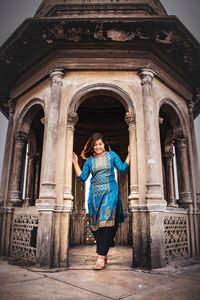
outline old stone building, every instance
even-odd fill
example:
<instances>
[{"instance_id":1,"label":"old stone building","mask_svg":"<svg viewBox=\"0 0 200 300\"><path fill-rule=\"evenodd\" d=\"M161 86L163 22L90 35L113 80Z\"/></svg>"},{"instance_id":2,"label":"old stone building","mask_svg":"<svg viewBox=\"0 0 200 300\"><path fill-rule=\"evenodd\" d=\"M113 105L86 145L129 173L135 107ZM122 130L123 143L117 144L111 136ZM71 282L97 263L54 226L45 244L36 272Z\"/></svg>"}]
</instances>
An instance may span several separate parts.
<instances>
[{"instance_id":1,"label":"old stone building","mask_svg":"<svg viewBox=\"0 0 200 300\"><path fill-rule=\"evenodd\" d=\"M48 267L68 266L70 244L87 244L92 242L87 220L86 199L87 186L76 179L72 169L72 150L79 154L90 134L97 131L103 132L113 149L124 159L127 154L127 146L130 145L131 161L129 175L117 174L125 212L125 223L121 226L117 236L117 244L132 245L133 255L133 266L143 266L151 268L162 267L170 261L199 255L200 207L200 177L193 121L200 111L200 45L176 17L167 15L159 0L72 0L44 0L33 18L28 19L20 26L0 49L0 108L9 119L0 196L1 255L8 256Z\"/></svg>"}]
</instances>

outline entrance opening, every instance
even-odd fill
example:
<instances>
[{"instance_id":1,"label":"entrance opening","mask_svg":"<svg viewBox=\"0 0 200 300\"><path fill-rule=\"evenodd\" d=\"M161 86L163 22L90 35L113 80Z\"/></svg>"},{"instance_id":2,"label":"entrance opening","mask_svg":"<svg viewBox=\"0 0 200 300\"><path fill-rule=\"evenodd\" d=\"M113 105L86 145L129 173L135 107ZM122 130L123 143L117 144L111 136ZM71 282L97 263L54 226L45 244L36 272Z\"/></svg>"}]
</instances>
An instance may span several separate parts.
<instances>
[{"instance_id":1,"label":"entrance opening","mask_svg":"<svg viewBox=\"0 0 200 300\"><path fill-rule=\"evenodd\" d=\"M81 152L90 135L95 132L101 132L107 140L112 150L116 152L121 158L124 161L127 155L127 150L129 142L128 139L128 127L125 121L125 115L126 111L121 102L110 96L104 94L100 95L98 95L87 98L79 107L77 111L79 120L75 127L74 142L74 151L78 154L81 167L83 166L84 162L80 157ZM87 187L87 183L81 183L73 173L73 184L74 208L71 218L70 245L74 244L78 245L83 244L94 244L94 240L89 227L86 207ZM125 222L120 225L116 238L116 244L124 245L128 245L132 244L131 227L131 215L128 210L129 180L129 173L124 174L116 173L123 205L125 217Z\"/></svg>"}]
</instances>

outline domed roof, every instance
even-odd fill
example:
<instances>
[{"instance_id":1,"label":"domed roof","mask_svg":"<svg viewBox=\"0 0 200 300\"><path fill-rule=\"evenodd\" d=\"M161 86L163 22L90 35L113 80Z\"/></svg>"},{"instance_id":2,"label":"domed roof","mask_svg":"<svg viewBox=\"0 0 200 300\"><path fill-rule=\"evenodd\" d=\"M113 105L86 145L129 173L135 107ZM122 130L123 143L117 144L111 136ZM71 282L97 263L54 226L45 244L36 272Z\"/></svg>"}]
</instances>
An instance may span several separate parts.
<instances>
[{"instance_id":1,"label":"domed roof","mask_svg":"<svg viewBox=\"0 0 200 300\"><path fill-rule=\"evenodd\" d=\"M109 16L114 17L125 16L129 17L138 16L146 16L150 15L157 16L163 16L168 15L159 0L43 0L36 13L34 17L47 17L66 16L71 18L76 17L84 18L89 16L98 17L102 17Z\"/></svg>"}]
</instances>

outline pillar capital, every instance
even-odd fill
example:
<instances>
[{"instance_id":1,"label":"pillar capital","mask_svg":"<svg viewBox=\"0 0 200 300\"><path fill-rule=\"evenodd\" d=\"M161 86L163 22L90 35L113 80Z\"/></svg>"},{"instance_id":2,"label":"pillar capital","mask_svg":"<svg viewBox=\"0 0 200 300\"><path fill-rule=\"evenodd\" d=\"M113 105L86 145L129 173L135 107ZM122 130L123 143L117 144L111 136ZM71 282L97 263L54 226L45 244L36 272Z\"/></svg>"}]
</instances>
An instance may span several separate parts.
<instances>
[{"instance_id":1,"label":"pillar capital","mask_svg":"<svg viewBox=\"0 0 200 300\"><path fill-rule=\"evenodd\" d=\"M50 77L52 81L52 85L55 85L53 84L61 86L63 85L63 81L62 80L64 76L65 72L64 68L57 68L53 70L52 70L50 74Z\"/></svg>"},{"instance_id":2,"label":"pillar capital","mask_svg":"<svg viewBox=\"0 0 200 300\"><path fill-rule=\"evenodd\" d=\"M28 142L28 135L26 133L22 132L17 132L15 135L15 142L18 143L23 144Z\"/></svg>"},{"instance_id":3,"label":"pillar capital","mask_svg":"<svg viewBox=\"0 0 200 300\"><path fill-rule=\"evenodd\" d=\"M39 158L39 153L28 152L27 155L28 155L28 159L33 160L35 160Z\"/></svg>"},{"instance_id":4,"label":"pillar capital","mask_svg":"<svg viewBox=\"0 0 200 300\"><path fill-rule=\"evenodd\" d=\"M195 95L197 99L200 99L200 88L199 86L196 90Z\"/></svg>"},{"instance_id":5,"label":"pillar capital","mask_svg":"<svg viewBox=\"0 0 200 300\"><path fill-rule=\"evenodd\" d=\"M194 104L192 100L187 103L188 107L188 111L190 116L194 116L193 115Z\"/></svg>"},{"instance_id":6,"label":"pillar capital","mask_svg":"<svg viewBox=\"0 0 200 300\"><path fill-rule=\"evenodd\" d=\"M136 116L134 112L127 112L125 116L125 120L126 122L129 127L130 128L135 126L136 124Z\"/></svg>"},{"instance_id":7,"label":"pillar capital","mask_svg":"<svg viewBox=\"0 0 200 300\"><path fill-rule=\"evenodd\" d=\"M165 152L163 155L164 158L169 159L173 158L174 154L173 155L173 151L168 151L170 152Z\"/></svg>"},{"instance_id":8,"label":"pillar capital","mask_svg":"<svg viewBox=\"0 0 200 300\"><path fill-rule=\"evenodd\" d=\"M13 114L15 112L16 102L14 99L10 99L8 102L9 110L9 114Z\"/></svg>"},{"instance_id":9,"label":"pillar capital","mask_svg":"<svg viewBox=\"0 0 200 300\"><path fill-rule=\"evenodd\" d=\"M152 82L154 78L155 74L155 72L153 70L149 69L141 69L138 74L139 74L139 75L141 79L141 83L142 87L144 85L152 85Z\"/></svg>"},{"instance_id":10,"label":"pillar capital","mask_svg":"<svg viewBox=\"0 0 200 300\"><path fill-rule=\"evenodd\" d=\"M173 140L178 140L186 138L185 137L185 135L182 128L178 127L176 128L174 128L173 131L173 137L172 135Z\"/></svg>"},{"instance_id":11,"label":"pillar capital","mask_svg":"<svg viewBox=\"0 0 200 300\"><path fill-rule=\"evenodd\" d=\"M70 112L69 114L68 112L67 119L67 127L73 129L76 124L78 121L78 114L75 112Z\"/></svg>"}]
</instances>

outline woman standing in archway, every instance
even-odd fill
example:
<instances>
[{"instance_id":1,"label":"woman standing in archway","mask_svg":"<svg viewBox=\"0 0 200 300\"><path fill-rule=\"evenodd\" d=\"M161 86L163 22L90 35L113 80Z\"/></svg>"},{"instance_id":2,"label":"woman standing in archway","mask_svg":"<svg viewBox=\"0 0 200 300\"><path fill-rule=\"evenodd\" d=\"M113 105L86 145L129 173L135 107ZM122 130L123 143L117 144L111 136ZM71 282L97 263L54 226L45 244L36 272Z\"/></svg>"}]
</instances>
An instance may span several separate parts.
<instances>
[{"instance_id":1,"label":"woman standing in archway","mask_svg":"<svg viewBox=\"0 0 200 300\"><path fill-rule=\"evenodd\" d=\"M118 224L124 221L124 218L122 204L120 197L118 185L115 179L114 168L121 172L125 172L128 168L129 164L129 152L124 164L115 152L111 151L109 146L103 135L100 133L94 133L87 142L81 154L82 158L87 159L81 171L77 156L74 152L72 159L76 175L82 182L86 181L91 172L92 176L90 183L90 188L88 202L89 217L91 229L96 240L98 258L95 267L96 270L100 270L104 268L107 260L107 254L110 247L114 246L114 238L118 228Z\"/></svg>"}]
</instances>

